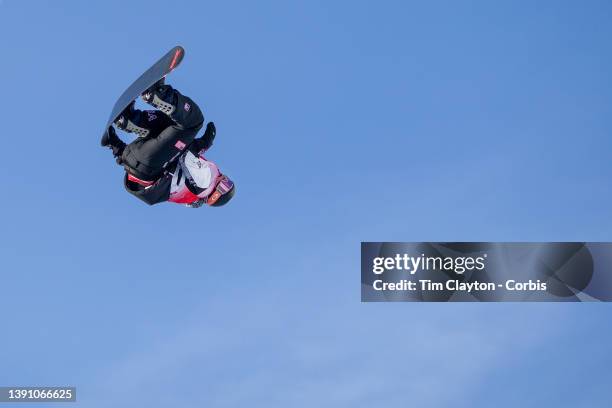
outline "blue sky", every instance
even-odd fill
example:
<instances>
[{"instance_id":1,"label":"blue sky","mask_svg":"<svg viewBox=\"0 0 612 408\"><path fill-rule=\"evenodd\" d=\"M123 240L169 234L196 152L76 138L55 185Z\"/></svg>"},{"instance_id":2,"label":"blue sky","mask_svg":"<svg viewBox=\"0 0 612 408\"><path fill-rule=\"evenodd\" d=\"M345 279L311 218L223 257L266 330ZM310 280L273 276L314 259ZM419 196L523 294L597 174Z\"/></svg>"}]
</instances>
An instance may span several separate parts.
<instances>
[{"instance_id":1,"label":"blue sky","mask_svg":"<svg viewBox=\"0 0 612 408\"><path fill-rule=\"evenodd\" d=\"M0 385L76 384L82 407L315 407L490 407L610 407L610 308L604 304L365 304L359 303L359 241L516 241L611 240L611 66L612 5L604 1L281 2L101 2L0 0L1 96L4 190L0 214L1 294ZM218 128L216 143L208 156L238 183L236 199L225 208L192 210L169 204L149 208L123 191L121 170L98 142L110 109L122 90L160 55L178 43L188 50L182 66L169 78L176 87L196 100Z\"/></svg>"}]
</instances>

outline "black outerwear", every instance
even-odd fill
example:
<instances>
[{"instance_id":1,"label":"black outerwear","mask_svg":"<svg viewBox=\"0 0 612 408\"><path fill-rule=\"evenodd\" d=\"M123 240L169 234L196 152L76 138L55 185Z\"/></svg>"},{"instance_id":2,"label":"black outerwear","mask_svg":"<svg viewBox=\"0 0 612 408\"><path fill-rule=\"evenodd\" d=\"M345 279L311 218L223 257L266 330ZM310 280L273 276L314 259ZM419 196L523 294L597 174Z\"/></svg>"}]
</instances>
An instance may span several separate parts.
<instances>
[{"instance_id":1,"label":"black outerwear","mask_svg":"<svg viewBox=\"0 0 612 408\"><path fill-rule=\"evenodd\" d=\"M177 159L194 140L198 132L203 127L204 117L199 107L188 97L184 96L166 84L167 95L163 98L175 106L175 110L169 117L160 111L135 111L130 119L138 126L149 129L149 135L138 138L126 146L121 157L121 161L126 170L134 176L142 180L154 181L163 175L168 165Z\"/></svg>"},{"instance_id":2,"label":"black outerwear","mask_svg":"<svg viewBox=\"0 0 612 408\"><path fill-rule=\"evenodd\" d=\"M151 206L152 205L167 201L169 199L171 183L172 183L172 174L168 173L160 178L152 185L146 188L139 184L128 180L128 176L126 172L124 180L124 184L127 191Z\"/></svg>"}]
</instances>

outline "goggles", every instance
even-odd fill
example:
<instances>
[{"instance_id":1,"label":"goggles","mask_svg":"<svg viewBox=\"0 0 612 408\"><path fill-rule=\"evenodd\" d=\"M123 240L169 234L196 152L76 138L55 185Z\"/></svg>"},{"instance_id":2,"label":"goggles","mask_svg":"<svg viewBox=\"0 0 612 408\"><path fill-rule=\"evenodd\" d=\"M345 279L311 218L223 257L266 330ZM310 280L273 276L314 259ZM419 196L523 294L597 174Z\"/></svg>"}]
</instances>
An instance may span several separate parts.
<instances>
[{"instance_id":1,"label":"goggles","mask_svg":"<svg viewBox=\"0 0 612 408\"><path fill-rule=\"evenodd\" d=\"M234 184L229 178L223 175L219 175L217 185L214 192L208 197L207 201L207 205L212 205L218 201L221 196L229 192L233 188Z\"/></svg>"}]
</instances>

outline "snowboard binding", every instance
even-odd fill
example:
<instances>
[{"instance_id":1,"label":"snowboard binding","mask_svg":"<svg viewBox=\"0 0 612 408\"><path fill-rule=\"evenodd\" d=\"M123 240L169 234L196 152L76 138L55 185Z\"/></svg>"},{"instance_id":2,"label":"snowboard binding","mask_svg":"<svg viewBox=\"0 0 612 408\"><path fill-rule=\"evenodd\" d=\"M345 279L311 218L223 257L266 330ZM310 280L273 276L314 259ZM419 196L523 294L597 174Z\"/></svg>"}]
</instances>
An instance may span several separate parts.
<instances>
[{"instance_id":1,"label":"snowboard binding","mask_svg":"<svg viewBox=\"0 0 612 408\"><path fill-rule=\"evenodd\" d=\"M133 120L136 120L135 116L141 114L134 109L135 101L132 101L122 112L114 123L118 128L129 133L134 133L141 137L145 137L149 134L150 130L136 125Z\"/></svg>"},{"instance_id":2,"label":"snowboard binding","mask_svg":"<svg viewBox=\"0 0 612 408\"><path fill-rule=\"evenodd\" d=\"M169 116L175 111L176 105L168 101L172 92L172 88L168 85L165 84L165 77L163 77L141 94L141 96L144 102L153 106L164 113Z\"/></svg>"}]
</instances>

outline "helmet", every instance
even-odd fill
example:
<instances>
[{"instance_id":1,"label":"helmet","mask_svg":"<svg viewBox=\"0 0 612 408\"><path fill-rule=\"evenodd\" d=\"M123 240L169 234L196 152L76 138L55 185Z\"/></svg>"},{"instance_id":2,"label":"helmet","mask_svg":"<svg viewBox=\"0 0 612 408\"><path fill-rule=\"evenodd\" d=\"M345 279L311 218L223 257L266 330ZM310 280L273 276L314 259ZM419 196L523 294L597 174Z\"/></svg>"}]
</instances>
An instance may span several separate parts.
<instances>
[{"instance_id":1,"label":"helmet","mask_svg":"<svg viewBox=\"0 0 612 408\"><path fill-rule=\"evenodd\" d=\"M231 200L235 193L235 186L233 182L228 177L224 175L220 175L218 179L217 185L214 192L209 196L207 200L207 204L211 206L215 206L219 207L224 205Z\"/></svg>"}]
</instances>

